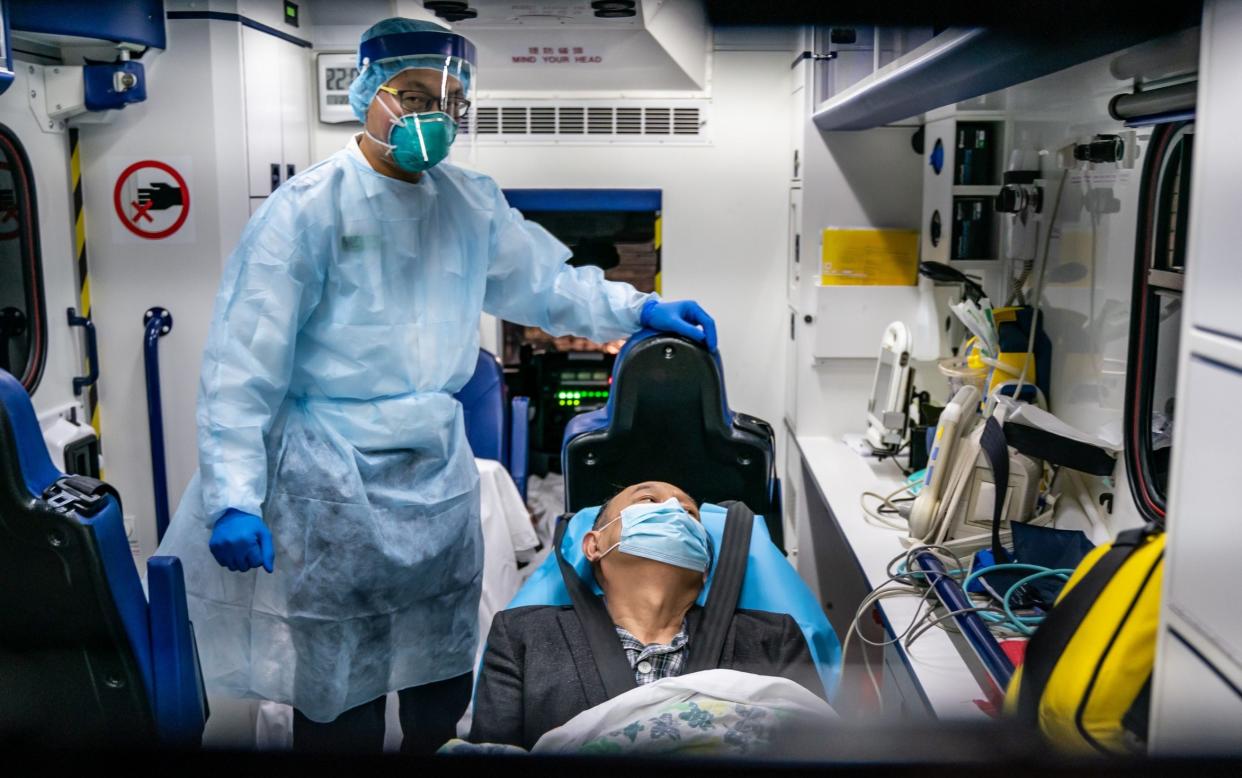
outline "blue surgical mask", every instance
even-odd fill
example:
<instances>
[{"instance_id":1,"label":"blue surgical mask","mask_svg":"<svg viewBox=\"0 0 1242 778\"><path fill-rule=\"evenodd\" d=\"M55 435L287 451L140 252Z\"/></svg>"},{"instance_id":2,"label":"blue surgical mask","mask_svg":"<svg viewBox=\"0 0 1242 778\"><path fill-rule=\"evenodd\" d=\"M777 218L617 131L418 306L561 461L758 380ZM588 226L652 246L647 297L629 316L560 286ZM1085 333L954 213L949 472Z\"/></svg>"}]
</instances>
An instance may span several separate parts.
<instances>
[{"instance_id":1,"label":"blue surgical mask","mask_svg":"<svg viewBox=\"0 0 1242 778\"><path fill-rule=\"evenodd\" d=\"M601 557L616 549L623 553L646 558L699 572L706 572L711 564L710 540L706 529L685 510L674 497L660 504L643 503L630 506L622 510L617 518L600 528L601 531L619 520L622 524L619 542L607 550Z\"/></svg>"},{"instance_id":2,"label":"blue surgical mask","mask_svg":"<svg viewBox=\"0 0 1242 778\"><path fill-rule=\"evenodd\" d=\"M445 112L436 112L398 116L389 108L384 98L378 98L381 105L390 117L391 128L386 143L363 129L371 140L384 147L397 166L409 172L422 172L434 166L446 158L455 139L458 124Z\"/></svg>"}]
</instances>

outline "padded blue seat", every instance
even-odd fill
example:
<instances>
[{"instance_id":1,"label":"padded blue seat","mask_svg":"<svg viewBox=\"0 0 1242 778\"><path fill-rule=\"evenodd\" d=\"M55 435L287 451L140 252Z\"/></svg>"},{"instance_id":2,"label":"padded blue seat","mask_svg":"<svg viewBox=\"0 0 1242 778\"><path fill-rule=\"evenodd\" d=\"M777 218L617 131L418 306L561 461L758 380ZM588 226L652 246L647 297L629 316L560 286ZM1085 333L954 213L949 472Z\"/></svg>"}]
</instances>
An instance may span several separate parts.
<instances>
[{"instance_id":1,"label":"padded blue seat","mask_svg":"<svg viewBox=\"0 0 1242 778\"><path fill-rule=\"evenodd\" d=\"M51 462L29 397L16 379L0 369L0 669L0 734L54 746L133 745L156 742L170 746L198 747L208 714L195 641L186 606L184 580L179 560L173 557L150 558L147 580L150 597L145 596L127 539L119 499L110 488L89 479L66 478Z\"/></svg>"},{"instance_id":2,"label":"padded blue seat","mask_svg":"<svg viewBox=\"0 0 1242 778\"><path fill-rule=\"evenodd\" d=\"M840 669L840 643L817 600L781 552L772 542L764 522L754 521L746 571L739 597L738 608L790 614L801 627L829 698L835 693ZM554 554L550 554L532 574L509 605L508 609L534 605L571 605L570 597ZM583 580L589 583L597 594L603 594L595 582L592 567L581 551L582 536L593 526L599 507L580 510L571 520L562 543L562 553ZM722 548L726 510L718 505L704 504L700 507L701 518L717 549ZM698 601L700 607L704 604L715 574L715 558L713 567Z\"/></svg>"},{"instance_id":3,"label":"padded blue seat","mask_svg":"<svg viewBox=\"0 0 1242 778\"><path fill-rule=\"evenodd\" d=\"M521 495L525 498L528 466L528 397L516 397L507 404L503 369L496 356L480 348L474 373L468 383L454 396L462 404L467 438L476 457L499 461L510 473Z\"/></svg>"}]
</instances>

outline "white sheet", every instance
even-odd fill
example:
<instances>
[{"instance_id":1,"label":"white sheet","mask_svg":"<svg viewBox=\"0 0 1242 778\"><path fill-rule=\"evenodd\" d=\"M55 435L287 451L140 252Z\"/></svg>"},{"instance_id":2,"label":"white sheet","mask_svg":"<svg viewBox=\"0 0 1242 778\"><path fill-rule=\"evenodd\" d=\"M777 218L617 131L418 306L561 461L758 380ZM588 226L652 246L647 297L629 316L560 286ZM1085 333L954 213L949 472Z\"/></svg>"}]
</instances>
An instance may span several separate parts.
<instances>
[{"instance_id":1,"label":"white sheet","mask_svg":"<svg viewBox=\"0 0 1242 778\"><path fill-rule=\"evenodd\" d=\"M827 703L795 682L782 678L718 669L667 678L637 688L579 714L565 724L542 735L530 753L559 754L615 754L747 756L772 756L773 737L790 725L809 728L812 733L833 726L839 717ZM470 744L458 740L444 746L443 753L470 753L521 752L516 748L491 744Z\"/></svg>"}]
</instances>

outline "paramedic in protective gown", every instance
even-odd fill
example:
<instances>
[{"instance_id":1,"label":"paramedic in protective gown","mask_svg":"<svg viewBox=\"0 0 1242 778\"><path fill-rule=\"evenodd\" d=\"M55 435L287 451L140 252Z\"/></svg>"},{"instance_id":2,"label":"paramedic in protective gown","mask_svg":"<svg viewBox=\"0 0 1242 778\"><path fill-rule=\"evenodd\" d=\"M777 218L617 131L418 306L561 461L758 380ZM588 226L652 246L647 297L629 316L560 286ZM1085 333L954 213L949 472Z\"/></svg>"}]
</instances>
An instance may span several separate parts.
<instances>
[{"instance_id":1,"label":"paramedic in protective gown","mask_svg":"<svg viewBox=\"0 0 1242 778\"><path fill-rule=\"evenodd\" d=\"M225 269L204 354L197 410L199 465L158 553L181 557L206 682L211 693L277 701L294 706L294 749L380 750L383 740L385 694L399 691L404 751L430 752L450 737L470 697L482 564L477 471L454 394L467 382L476 362L481 310L513 322L602 341L626 337L643 326L682 333L715 347L714 323L693 302L667 302L605 279L598 268L568 266L569 250L538 225L523 220L489 177L442 162L469 107L476 58L470 41L433 23L388 18L364 32L350 100L364 128L347 147L281 185L252 217Z\"/></svg>"}]
</instances>

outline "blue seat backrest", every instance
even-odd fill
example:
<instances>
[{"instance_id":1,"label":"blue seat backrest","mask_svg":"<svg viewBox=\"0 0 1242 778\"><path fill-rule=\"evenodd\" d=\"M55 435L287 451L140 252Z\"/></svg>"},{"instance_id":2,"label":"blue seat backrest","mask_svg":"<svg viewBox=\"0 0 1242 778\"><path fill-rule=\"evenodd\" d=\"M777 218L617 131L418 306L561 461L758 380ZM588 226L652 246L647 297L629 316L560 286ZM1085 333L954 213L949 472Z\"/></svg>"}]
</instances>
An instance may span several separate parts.
<instances>
[{"instance_id":1,"label":"blue seat backrest","mask_svg":"<svg viewBox=\"0 0 1242 778\"><path fill-rule=\"evenodd\" d=\"M6 537L0 555L0 642L17 651L9 660L31 669L56 670L57 664L41 664L42 656L56 656L80 671L89 663L85 678L105 672L113 674L107 687L129 695L136 716L144 711L150 723L150 702L154 693L151 641L147 604L128 543L120 505L110 495L104 508L88 519L54 513L41 498L45 490L63 475L51 462L30 399L19 381L0 369L0 535ZM40 648L26 652L19 650L24 644ZM67 720L80 711L65 711ZM101 650L101 646L114 646L112 651ZM100 692L87 690L87 697Z\"/></svg>"},{"instance_id":2,"label":"blue seat backrest","mask_svg":"<svg viewBox=\"0 0 1242 778\"><path fill-rule=\"evenodd\" d=\"M472 377L462 389L455 395L463 407L467 438L476 457L496 460L508 467L509 461L508 425L506 419L505 387L503 369L496 357L486 350L480 349Z\"/></svg>"},{"instance_id":3,"label":"blue seat backrest","mask_svg":"<svg viewBox=\"0 0 1242 778\"><path fill-rule=\"evenodd\" d=\"M840 643L817 600L770 538L764 522L757 519L754 523L746 573L739 598L738 608L790 614L801 627L829 698L835 693L840 669ZM570 605L570 599L554 554L550 554L532 574L507 607L512 608L534 605ZM585 581L589 582L597 594L602 594L594 579L593 570L581 550L582 538L594 524L599 507L582 509L570 521L561 547L565 558ZM716 548L720 548L723 540L726 510L718 505L704 504L700 510L701 518ZM715 573L715 558L698 604L705 603Z\"/></svg>"},{"instance_id":4,"label":"blue seat backrest","mask_svg":"<svg viewBox=\"0 0 1242 778\"><path fill-rule=\"evenodd\" d=\"M778 488L775 472L775 436L769 423L729 409L720 354L679 336L645 330L631 337L614 363L611 395L604 409L575 417L566 428L562 456L567 510L574 511L609 500L620 486L655 480L674 483L700 503L739 500L767 521L769 534L778 546L783 545Z\"/></svg>"}]
</instances>

